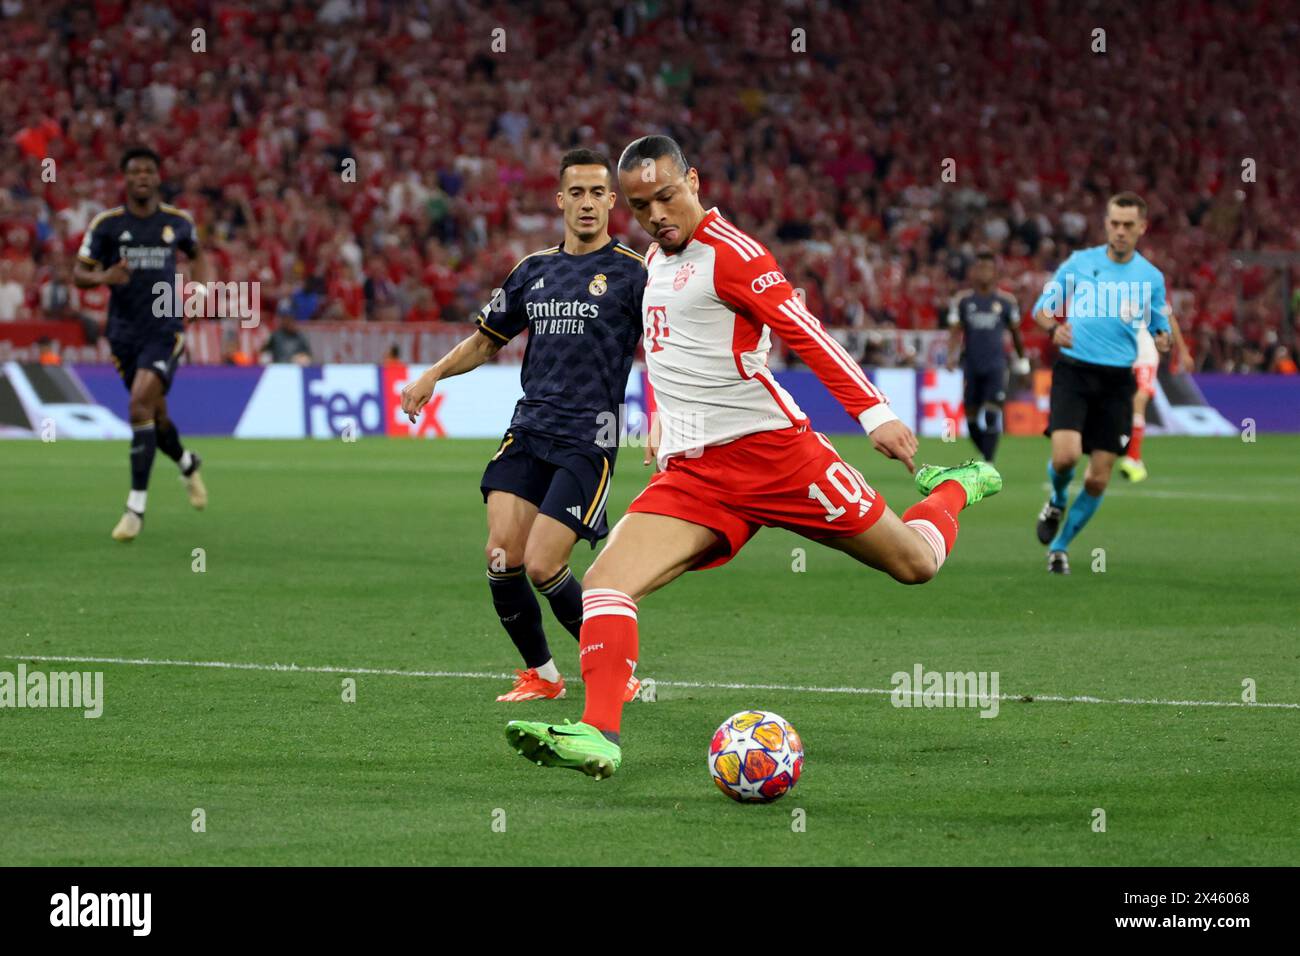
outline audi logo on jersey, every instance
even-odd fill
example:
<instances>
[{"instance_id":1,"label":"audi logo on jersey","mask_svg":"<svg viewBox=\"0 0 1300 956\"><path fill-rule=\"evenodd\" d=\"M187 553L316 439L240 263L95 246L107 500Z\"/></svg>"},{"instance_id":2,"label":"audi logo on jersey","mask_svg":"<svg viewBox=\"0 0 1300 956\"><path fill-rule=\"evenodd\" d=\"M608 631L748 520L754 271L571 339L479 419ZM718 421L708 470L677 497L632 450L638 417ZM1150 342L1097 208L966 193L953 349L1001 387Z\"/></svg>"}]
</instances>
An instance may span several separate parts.
<instances>
[{"instance_id":1,"label":"audi logo on jersey","mask_svg":"<svg viewBox=\"0 0 1300 956\"><path fill-rule=\"evenodd\" d=\"M770 271L753 280L750 287L755 294L761 294L768 288L777 285L786 281L784 275L778 271Z\"/></svg>"}]
</instances>

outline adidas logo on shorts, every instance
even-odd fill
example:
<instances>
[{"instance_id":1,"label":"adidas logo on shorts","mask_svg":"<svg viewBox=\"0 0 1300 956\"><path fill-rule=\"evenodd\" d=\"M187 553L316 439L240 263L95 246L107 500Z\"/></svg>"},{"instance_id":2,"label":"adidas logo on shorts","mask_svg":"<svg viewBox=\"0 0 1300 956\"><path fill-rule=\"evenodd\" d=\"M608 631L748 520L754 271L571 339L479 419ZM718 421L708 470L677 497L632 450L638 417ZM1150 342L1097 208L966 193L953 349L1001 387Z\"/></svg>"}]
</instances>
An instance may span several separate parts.
<instances>
[{"instance_id":1,"label":"adidas logo on shorts","mask_svg":"<svg viewBox=\"0 0 1300 956\"><path fill-rule=\"evenodd\" d=\"M582 506L573 506L566 509L567 513L580 520L582 519Z\"/></svg>"}]
</instances>

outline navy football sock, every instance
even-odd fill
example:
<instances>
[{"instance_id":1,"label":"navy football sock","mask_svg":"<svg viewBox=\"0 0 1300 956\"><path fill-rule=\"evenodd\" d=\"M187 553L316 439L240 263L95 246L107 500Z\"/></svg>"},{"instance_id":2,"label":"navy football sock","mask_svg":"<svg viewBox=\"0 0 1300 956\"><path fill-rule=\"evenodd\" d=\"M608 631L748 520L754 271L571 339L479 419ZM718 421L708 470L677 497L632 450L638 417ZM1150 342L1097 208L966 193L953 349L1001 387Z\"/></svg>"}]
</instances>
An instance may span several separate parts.
<instances>
[{"instance_id":1,"label":"navy football sock","mask_svg":"<svg viewBox=\"0 0 1300 956\"><path fill-rule=\"evenodd\" d=\"M156 431L157 437L157 448L172 460L179 463L184 453L184 449L180 440L178 430L169 418L163 425L157 427Z\"/></svg>"},{"instance_id":2,"label":"navy football sock","mask_svg":"<svg viewBox=\"0 0 1300 956\"><path fill-rule=\"evenodd\" d=\"M519 651L527 668L537 668L547 663L551 656L542 625L540 606L522 565L500 571L488 570L487 574L494 606L503 626Z\"/></svg>"},{"instance_id":3,"label":"navy football sock","mask_svg":"<svg viewBox=\"0 0 1300 956\"><path fill-rule=\"evenodd\" d=\"M130 448L131 490L142 492L147 490L151 471L157 447L157 433L153 420L133 425L133 434Z\"/></svg>"},{"instance_id":4,"label":"navy football sock","mask_svg":"<svg viewBox=\"0 0 1300 956\"><path fill-rule=\"evenodd\" d=\"M566 565L562 570L546 582L537 586L539 591L547 598L556 617L575 639L579 639L583 620L582 587Z\"/></svg>"}]
</instances>

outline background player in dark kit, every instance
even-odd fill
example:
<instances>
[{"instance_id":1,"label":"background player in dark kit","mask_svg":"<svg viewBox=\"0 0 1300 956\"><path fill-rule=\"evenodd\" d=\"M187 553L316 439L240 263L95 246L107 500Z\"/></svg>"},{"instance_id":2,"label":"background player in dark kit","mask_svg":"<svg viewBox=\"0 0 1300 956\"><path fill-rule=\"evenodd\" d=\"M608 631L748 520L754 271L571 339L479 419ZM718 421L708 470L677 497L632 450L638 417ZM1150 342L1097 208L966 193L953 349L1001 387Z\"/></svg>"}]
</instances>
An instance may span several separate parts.
<instances>
[{"instance_id":1,"label":"background player in dark kit","mask_svg":"<svg viewBox=\"0 0 1300 956\"><path fill-rule=\"evenodd\" d=\"M608 217L616 198L609 160L598 152L578 148L562 158L557 206L564 213L564 242L524 257L478 316L479 329L404 389L402 409L413 419L431 398L438 380L478 368L523 329L530 329L521 375L524 395L517 404L510 426L480 481L488 516L487 575L496 612L525 662L513 687L499 701L564 697L565 687L547 644L534 586L548 599L554 614L576 640L583 618L582 589L567 565L573 547L580 538L594 544L609 533L605 510L617 452L619 413L630 367L642 330L641 306L646 276L643 257L608 236ZM628 696L635 695L638 681L629 681Z\"/></svg>"},{"instance_id":2,"label":"background player in dark kit","mask_svg":"<svg viewBox=\"0 0 1300 956\"><path fill-rule=\"evenodd\" d=\"M107 335L115 364L130 394L129 416L133 431L130 453L131 487L124 513L112 533L114 540L131 541L140 533L146 505L148 483L156 450L160 449L179 465L192 506L204 509L208 494L199 472L201 461L196 454L186 451L167 412L166 396L185 348L183 314L168 291L158 310L155 284L164 283L170 291L178 273L176 250L183 252L190 261L190 279L205 291L209 268L202 255L194 221L186 211L160 202L160 157L150 149L136 146L125 153L120 165L126 180L127 204L103 212L90 223L79 251L73 279L80 288L110 285Z\"/></svg>"},{"instance_id":3,"label":"background player in dark kit","mask_svg":"<svg viewBox=\"0 0 1300 956\"><path fill-rule=\"evenodd\" d=\"M992 252L979 252L971 269L973 288L960 290L952 299L948 315L949 337L948 369L955 369L960 352L964 378L964 408L970 437L986 461L993 462L1002 428L1008 373L1004 337L1009 330L1017 357L1016 374L1027 374L1028 365L1018 327L1019 309L1014 295L996 288L996 262Z\"/></svg>"}]
</instances>

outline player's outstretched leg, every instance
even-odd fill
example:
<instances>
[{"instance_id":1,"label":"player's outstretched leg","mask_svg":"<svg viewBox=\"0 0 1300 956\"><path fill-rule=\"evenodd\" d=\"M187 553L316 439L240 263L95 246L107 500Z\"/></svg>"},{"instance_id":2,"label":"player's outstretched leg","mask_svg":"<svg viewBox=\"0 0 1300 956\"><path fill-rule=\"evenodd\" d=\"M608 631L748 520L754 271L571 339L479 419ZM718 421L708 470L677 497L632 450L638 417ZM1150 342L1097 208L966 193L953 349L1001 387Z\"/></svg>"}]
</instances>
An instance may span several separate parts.
<instances>
[{"instance_id":1,"label":"player's outstretched leg","mask_svg":"<svg viewBox=\"0 0 1300 956\"><path fill-rule=\"evenodd\" d=\"M586 700L580 724L556 724L512 720L506 727L507 741L514 750L537 765L575 769L601 780L617 771L623 758L620 746L621 715L639 651L636 601L666 584L694 565L699 557L716 544L717 536L713 531L684 520L656 514L630 513L622 519L584 580L584 614L580 640L581 673L586 687Z\"/></svg>"},{"instance_id":2,"label":"player's outstretched leg","mask_svg":"<svg viewBox=\"0 0 1300 956\"><path fill-rule=\"evenodd\" d=\"M612 589L588 589L583 596L584 609L580 656L582 676L588 692L581 723L556 725L541 722L511 721L506 728L507 740L518 753L539 765L579 770L597 779L612 776L622 762L621 750L618 743L625 688L634 671L638 653L637 611L635 602L625 593Z\"/></svg>"},{"instance_id":3,"label":"player's outstretched leg","mask_svg":"<svg viewBox=\"0 0 1300 956\"><path fill-rule=\"evenodd\" d=\"M197 454L184 448L177 428L167 413L166 401L164 397L160 402L155 415L156 441L157 449L166 455L178 465L190 504L197 510L203 510L208 502L208 493L200 472L202 461Z\"/></svg>"},{"instance_id":4,"label":"player's outstretched leg","mask_svg":"<svg viewBox=\"0 0 1300 956\"><path fill-rule=\"evenodd\" d=\"M900 518L887 508L868 530L852 537L822 539L822 543L847 553L871 567L884 571L900 583L921 584L933 579L955 545L958 531L958 515L961 510L1001 490L1002 480L995 467L986 462L971 460L953 468L923 464L917 471L916 486L927 497L910 507Z\"/></svg>"}]
</instances>

